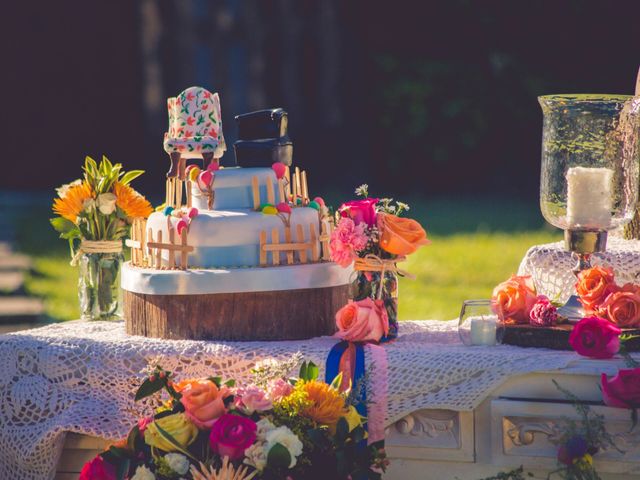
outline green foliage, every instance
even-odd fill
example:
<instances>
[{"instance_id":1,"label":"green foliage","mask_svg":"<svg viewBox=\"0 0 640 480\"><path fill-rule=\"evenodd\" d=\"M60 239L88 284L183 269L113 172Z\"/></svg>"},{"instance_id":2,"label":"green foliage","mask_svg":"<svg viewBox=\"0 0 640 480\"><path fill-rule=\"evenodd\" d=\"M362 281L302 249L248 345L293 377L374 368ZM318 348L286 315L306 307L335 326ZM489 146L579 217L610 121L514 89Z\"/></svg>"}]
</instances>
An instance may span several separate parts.
<instances>
[{"instance_id":1,"label":"green foliage","mask_svg":"<svg viewBox=\"0 0 640 480\"><path fill-rule=\"evenodd\" d=\"M307 362L305 361L301 366L299 374L299 379L304 381L308 381L317 380L319 373L319 368L311 361Z\"/></svg>"},{"instance_id":2,"label":"green foliage","mask_svg":"<svg viewBox=\"0 0 640 480\"><path fill-rule=\"evenodd\" d=\"M277 469L278 468L288 468L291 462L291 456L287 448L279 443L275 443L269 451L267 458L267 463L269 467Z\"/></svg>"}]
</instances>

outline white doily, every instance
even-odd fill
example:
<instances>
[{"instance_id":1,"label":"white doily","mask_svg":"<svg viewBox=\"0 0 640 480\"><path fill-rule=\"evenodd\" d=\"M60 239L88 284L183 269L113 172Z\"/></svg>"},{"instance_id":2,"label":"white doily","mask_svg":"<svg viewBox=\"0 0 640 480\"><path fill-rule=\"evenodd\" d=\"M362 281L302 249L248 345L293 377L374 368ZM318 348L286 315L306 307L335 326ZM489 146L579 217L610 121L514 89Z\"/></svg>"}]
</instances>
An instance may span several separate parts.
<instances>
[{"instance_id":1,"label":"white doily","mask_svg":"<svg viewBox=\"0 0 640 480\"><path fill-rule=\"evenodd\" d=\"M125 436L144 406L134 404L133 395L143 376L141 372L152 359L161 358L163 367L176 372L178 377L219 375L241 381L249 379L249 369L258 360L267 358L284 359L299 351L308 359L322 366L336 340L328 337L304 341L225 343L194 341L170 341L125 335L123 323L73 321L0 336L0 478L27 480L52 479L67 431L115 440ZM472 410L510 376L533 371L550 371L564 368L579 357L574 353L503 346L492 348L462 346L457 337L457 322L418 321L401 323L399 340L385 346L388 357L389 387L386 425L413 411L424 408Z\"/></svg>"},{"instance_id":2,"label":"white doily","mask_svg":"<svg viewBox=\"0 0 640 480\"><path fill-rule=\"evenodd\" d=\"M578 261L564 248L564 241L531 247L523 259L518 270L518 275L532 275L538 294L543 294L554 300L565 302L575 291L576 278L572 271ZM607 244L607 251L603 253L597 253L592 256L592 265L604 265L612 267L615 273L616 282L621 285L628 282L640 283L640 240L626 240L616 237L609 237Z\"/></svg>"}]
</instances>

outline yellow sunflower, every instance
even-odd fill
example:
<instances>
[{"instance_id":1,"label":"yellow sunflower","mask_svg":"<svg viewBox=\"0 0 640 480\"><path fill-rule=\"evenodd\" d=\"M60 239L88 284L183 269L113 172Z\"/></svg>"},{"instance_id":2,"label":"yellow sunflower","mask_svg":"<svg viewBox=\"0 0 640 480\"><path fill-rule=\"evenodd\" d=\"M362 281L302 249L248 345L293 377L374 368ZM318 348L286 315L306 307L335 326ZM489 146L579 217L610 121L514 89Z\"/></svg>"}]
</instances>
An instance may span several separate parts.
<instances>
[{"instance_id":1,"label":"yellow sunflower","mask_svg":"<svg viewBox=\"0 0 640 480\"><path fill-rule=\"evenodd\" d=\"M150 203L146 200L147 199L129 186L116 181L114 188L114 193L116 197L116 205L130 218L147 218L152 213L153 209Z\"/></svg>"},{"instance_id":2,"label":"yellow sunflower","mask_svg":"<svg viewBox=\"0 0 640 480\"><path fill-rule=\"evenodd\" d=\"M314 381L302 382L295 386L306 393L309 405L300 412L305 416L320 424L332 426L336 424L340 418L347 413L344 399L338 391L325 383L313 380Z\"/></svg>"},{"instance_id":3,"label":"yellow sunflower","mask_svg":"<svg viewBox=\"0 0 640 480\"><path fill-rule=\"evenodd\" d=\"M53 212L76 224L77 217L83 210L85 201L93 198L93 193L91 188L88 183L82 181L82 183L71 185L61 191L63 196L54 200L53 208Z\"/></svg>"}]
</instances>

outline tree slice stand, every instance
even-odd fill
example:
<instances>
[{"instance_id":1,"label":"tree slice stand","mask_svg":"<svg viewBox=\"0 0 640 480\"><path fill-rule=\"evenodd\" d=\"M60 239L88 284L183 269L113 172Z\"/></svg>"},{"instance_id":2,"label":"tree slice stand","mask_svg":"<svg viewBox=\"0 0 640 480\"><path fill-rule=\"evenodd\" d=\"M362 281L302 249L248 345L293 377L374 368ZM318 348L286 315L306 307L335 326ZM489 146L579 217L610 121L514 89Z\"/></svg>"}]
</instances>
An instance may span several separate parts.
<instances>
[{"instance_id":1,"label":"tree slice stand","mask_svg":"<svg viewBox=\"0 0 640 480\"><path fill-rule=\"evenodd\" d=\"M569 343L569 337L574 325L567 324L563 324L553 327L539 327L528 325L507 325L505 331L503 343L523 347L530 347L547 348L557 350L573 350ZM627 351L640 351L640 337L626 342ZM640 335L640 329L622 329L623 334Z\"/></svg>"},{"instance_id":2,"label":"tree slice stand","mask_svg":"<svg viewBox=\"0 0 640 480\"><path fill-rule=\"evenodd\" d=\"M350 298L349 271L331 263L313 264L231 270L162 270L140 269L127 264L123 268L123 307L127 334L169 339L244 341L298 340L333 334L335 330L335 314Z\"/></svg>"}]
</instances>

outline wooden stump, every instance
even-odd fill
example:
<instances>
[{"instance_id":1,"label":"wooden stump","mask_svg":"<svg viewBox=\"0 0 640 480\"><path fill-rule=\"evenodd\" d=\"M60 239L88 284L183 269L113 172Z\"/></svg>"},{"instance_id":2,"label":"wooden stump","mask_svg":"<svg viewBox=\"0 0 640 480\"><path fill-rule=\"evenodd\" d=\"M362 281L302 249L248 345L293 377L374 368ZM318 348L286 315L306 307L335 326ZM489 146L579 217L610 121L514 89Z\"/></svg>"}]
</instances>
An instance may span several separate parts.
<instances>
[{"instance_id":1,"label":"wooden stump","mask_svg":"<svg viewBox=\"0 0 640 480\"><path fill-rule=\"evenodd\" d=\"M170 339L222 340L233 341L296 340L334 334L335 330L335 313L349 300L349 284L335 287L263 292L186 295L157 295L141 294L124 291L124 311L127 334Z\"/></svg>"},{"instance_id":2,"label":"wooden stump","mask_svg":"<svg viewBox=\"0 0 640 480\"><path fill-rule=\"evenodd\" d=\"M557 350L573 350L569 343L569 338L573 325L567 324L564 324L553 327L538 327L530 325L507 325L503 343L523 347L532 347L547 348ZM628 351L640 351L640 338L630 340L626 344ZM640 334L640 329L622 329L624 333L635 335Z\"/></svg>"}]
</instances>

